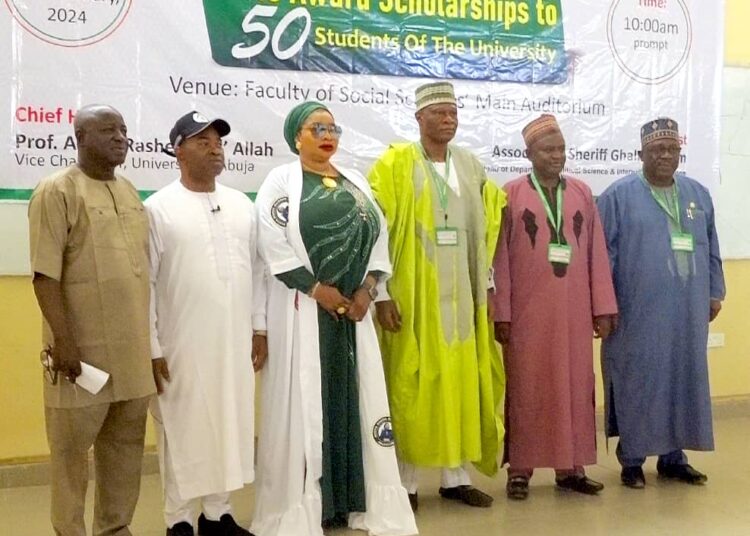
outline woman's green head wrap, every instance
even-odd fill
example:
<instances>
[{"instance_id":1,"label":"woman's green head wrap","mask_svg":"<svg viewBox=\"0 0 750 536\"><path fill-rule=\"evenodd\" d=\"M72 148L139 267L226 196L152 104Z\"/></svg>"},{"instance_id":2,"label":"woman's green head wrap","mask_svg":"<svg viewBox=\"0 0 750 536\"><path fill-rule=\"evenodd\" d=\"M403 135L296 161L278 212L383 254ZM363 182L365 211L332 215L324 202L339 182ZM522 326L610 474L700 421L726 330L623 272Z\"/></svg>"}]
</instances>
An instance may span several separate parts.
<instances>
[{"instance_id":1,"label":"woman's green head wrap","mask_svg":"<svg viewBox=\"0 0 750 536\"><path fill-rule=\"evenodd\" d=\"M329 111L326 106L318 102L312 101L308 101L295 106L289 113L286 118L284 124L284 138L293 153L299 154L296 144L296 137L301 127L309 116L317 110L321 109Z\"/></svg>"}]
</instances>

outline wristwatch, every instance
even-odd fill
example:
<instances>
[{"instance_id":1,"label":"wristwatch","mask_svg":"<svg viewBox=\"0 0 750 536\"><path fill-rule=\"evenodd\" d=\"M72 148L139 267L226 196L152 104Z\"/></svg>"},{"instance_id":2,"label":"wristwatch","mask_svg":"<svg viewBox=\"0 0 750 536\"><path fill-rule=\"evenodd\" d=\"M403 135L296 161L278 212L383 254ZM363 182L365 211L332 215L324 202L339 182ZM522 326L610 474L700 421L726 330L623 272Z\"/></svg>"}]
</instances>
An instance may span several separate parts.
<instances>
[{"instance_id":1,"label":"wristwatch","mask_svg":"<svg viewBox=\"0 0 750 536\"><path fill-rule=\"evenodd\" d=\"M362 288L364 288L367 292L372 301L375 301L378 296L378 291L375 284L369 286L365 284Z\"/></svg>"}]
</instances>

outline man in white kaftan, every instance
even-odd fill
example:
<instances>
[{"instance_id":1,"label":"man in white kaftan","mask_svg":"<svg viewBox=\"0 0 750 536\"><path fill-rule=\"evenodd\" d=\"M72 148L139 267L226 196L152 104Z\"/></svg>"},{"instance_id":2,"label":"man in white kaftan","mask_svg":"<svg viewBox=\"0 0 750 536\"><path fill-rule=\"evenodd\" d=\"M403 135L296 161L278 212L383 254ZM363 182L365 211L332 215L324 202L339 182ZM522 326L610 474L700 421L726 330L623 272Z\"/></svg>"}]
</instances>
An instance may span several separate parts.
<instances>
[{"instance_id":1,"label":"man in white kaftan","mask_svg":"<svg viewBox=\"0 0 750 536\"><path fill-rule=\"evenodd\" d=\"M195 112L180 118L169 136L181 169L181 178L160 190L145 202L151 224L152 348L154 374L160 393L152 408L157 429L159 454L165 498L165 519L168 535L193 534L194 517L202 509L198 524L199 534L251 534L236 525L231 515L229 492L254 480L254 368L260 368L266 359L265 328L265 288L262 263L256 259L256 219L252 202L242 193L214 182L224 163L221 137L229 133L229 125L221 119L209 121Z\"/></svg>"}]
</instances>

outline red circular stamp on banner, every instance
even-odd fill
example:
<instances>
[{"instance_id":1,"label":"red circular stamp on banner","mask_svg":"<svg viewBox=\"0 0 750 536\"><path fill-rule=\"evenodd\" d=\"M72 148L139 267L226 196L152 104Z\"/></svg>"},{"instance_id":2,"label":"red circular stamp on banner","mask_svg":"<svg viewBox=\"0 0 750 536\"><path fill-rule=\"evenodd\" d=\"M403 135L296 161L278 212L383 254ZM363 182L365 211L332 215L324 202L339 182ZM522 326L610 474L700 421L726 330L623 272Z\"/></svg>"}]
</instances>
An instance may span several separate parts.
<instances>
[{"instance_id":1,"label":"red circular stamp on banner","mask_svg":"<svg viewBox=\"0 0 750 536\"><path fill-rule=\"evenodd\" d=\"M4 0L15 20L21 27L36 37L50 44L66 47L79 47L91 45L107 38L123 23L131 8L132 0L36 0L32 2L21 0Z\"/></svg>"}]
</instances>

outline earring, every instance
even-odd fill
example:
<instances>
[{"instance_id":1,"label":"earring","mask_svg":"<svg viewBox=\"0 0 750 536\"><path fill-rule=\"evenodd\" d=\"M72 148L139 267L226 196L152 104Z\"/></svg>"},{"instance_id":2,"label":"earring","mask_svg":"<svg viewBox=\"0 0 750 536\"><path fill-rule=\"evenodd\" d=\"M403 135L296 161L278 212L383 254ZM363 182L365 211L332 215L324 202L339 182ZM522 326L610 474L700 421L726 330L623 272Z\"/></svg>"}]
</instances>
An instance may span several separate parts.
<instances>
[{"instance_id":1,"label":"earring","mask_svg":"<svg viewBox=\"0 0 750 536\"><path fill-rule=\"evenodd\" d=\"M297 150L299 150L301 146L301 145L300 141L296 141L295 146Z\"/></svg>"}]
</instances>

